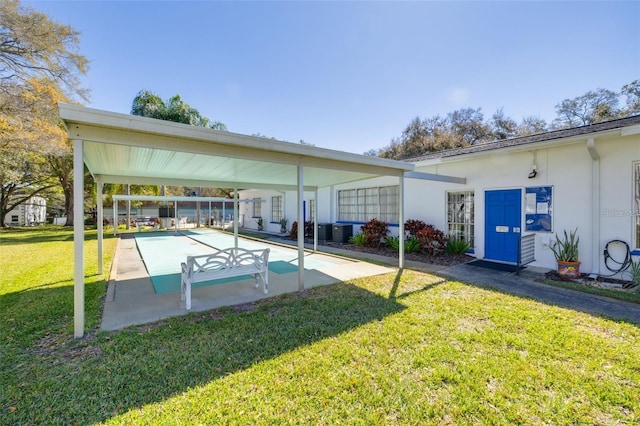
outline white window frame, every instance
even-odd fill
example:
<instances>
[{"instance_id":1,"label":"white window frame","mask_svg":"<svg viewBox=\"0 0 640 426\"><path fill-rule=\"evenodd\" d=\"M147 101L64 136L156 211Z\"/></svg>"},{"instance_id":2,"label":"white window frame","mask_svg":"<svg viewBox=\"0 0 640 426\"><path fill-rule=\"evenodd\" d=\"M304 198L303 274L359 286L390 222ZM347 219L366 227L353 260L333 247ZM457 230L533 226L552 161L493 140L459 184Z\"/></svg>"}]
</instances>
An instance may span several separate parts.
<instances>
[{"instance_id":1,"label":"white window frame","mask_svg":"<svg viewBox=\"0 0 640 426\"><path fill-rule=\"evenodd\" d=\"M283 216L283 195L273 196L271 199L271 223L279 223Z\"/></svg>"},{"instance_id":2,"label":"white window frame","mask_svg":"<svg viewBox=\"0 0 640 426\"><path fill-rule=\"evenodd\" d=\"M373 187L339 190L337 198L338 202L338 221L347 222L365 223L374 218L390 224L397 223L399 216L399 199L400 197L398 184L390 186Z\"/></svg>"},{"instance_id":3,"label":"white window frame","mask_svg":"<svg viewBox=\"0 0 640 426\"><path fill-rule=\"evenodd\" d=\"M447 234L451 237L461 237L470 244L471 249L475 246L475 194L473 190L465 191L446 191L446 214Z\"/></svg>"},{"instance_id":4,"label":"white window frame","mask_svg":"<svg viewBox=\"0 0 640 426\"><path fill-rule=\"evenodd\" d=\"M254 198L253 201L253 218L258 218L262 216L262 211L261 206L262 208L262 202L261 198Z\"/></svg>"}]
</instances>

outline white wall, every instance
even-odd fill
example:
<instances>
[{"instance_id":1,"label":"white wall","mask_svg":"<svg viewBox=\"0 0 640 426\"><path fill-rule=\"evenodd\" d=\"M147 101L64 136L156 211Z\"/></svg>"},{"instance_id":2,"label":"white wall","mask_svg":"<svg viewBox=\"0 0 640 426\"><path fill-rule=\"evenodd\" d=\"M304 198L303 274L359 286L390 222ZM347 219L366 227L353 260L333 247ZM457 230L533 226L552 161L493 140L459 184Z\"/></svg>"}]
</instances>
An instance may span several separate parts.
<instances>
[{"instance_id":1,"label":"white wall","mask_svg":"<svg viewBox=\"0 0 640 426\"><path fill-rule=\"evenodd\" d=\"M419 166L416 170L468 178L466 185L430 183L424 185L410 183L411 191L419 191L418 187L429 187L417 197L408 197L409 201L414 198L422 200L419 206L410 204L407 208L407 218L422 210L429 221L442 229L446 226L446 190L475 190L475 217L476 257L484 257L484 191L489 189L520 188L535 186L553 186L553 231L549 233L536 232L536 262L532 265L555 268L555 260L548 244L557 234L577 228L580 239L580 257L583 273L599 269L605 273L602 252L606 243L613 239L621 239L633 245L633 223L634 217L632 164L640 160L640 136L633 136L596 140L596 149L600 157L600 210L593 212L593 198L595 191L592 184L593 162L588 150L586 140L569 145L502 154L496 153L446 163ZM538 175L532 179L527 178L535 157ZM600 232L598 236L592 236L593 220L600 223ZM594 260L594 243L599 248Z\"/></svg>"},{"instance_id":2,"label":"white wall","mask_svg":"<svg viewBox=\"0 0 640 426\"><path fill-rule=\"evenodd\" d=\"M638 246L634 233L635 228L634 223L640 213L634 203L633 165L640 161L640 134L606 140L596 141L596 148L600 156L600 211L598 212L600 228L600 238L598 242L600 250L600 269L603 274L612 273L605 268L603 252L607 242L617 239L627 242L632 250ZM622 260L623 254L617 251L612 253L615 260Z\"/></svg>"},{"instance_id":3,"label":"white wall","mask_svg":"<svg viewBox=\"0 0 640 426\"><path fill-rule=\"evenodd\" d=\"M536 232L535 261L532 265L555 269L555 259L548 244L555 240L555 234L579 228L581 268L583 272L599 271L607 274L602 253L607 242L616 239L623 240L635 249L634 222L638 214L634 202L633 164L640 161L640 135L594 139L600 159L595 171L599 174L599 188L593 188L594 163L587 148L587 139L557 146L521 148L517 151L505 152L485 152L480 155L416 162L416 171L467 178L466 185L414 179L405 179L405 219L419 219L446 231L446 191L475 191L475 257L484 257L484 194L487 189L522 189L522 229L525 234L524 205L525 187L553 186L553 232ZM344 189L399 185L396 177L381 177L318 190L318 223L335 222L337 218L337 192ZM288 218L295 218L296 192L285 193L285 210ZM263 216L270 213L270 191L258 191L266 201L263 205ZM601 206L594 211L593 198L599 189ZM538 175L530 180L528 176L535 161ZM599 227L599 235L593 236L594 220ZM242 198L252 198L251 191L243 191ZM305 199L313 198L313 193L305 194ZM399 228L395 227L390 230L396 235ZM354 225L354 233L359 231L359 225Z\"/></svg>"},{"instance_id":4,"label":"white wall","mask_svg":"<svg viewBox=\"0 0 640 426\"><path fill-rule=\"evenodd\" d=\"M279 196L283 196L283 215L288 220L287 225L287 231L291 229L293 222L297 220L297 191L257 190L244 190L239 192L239 198L246 199L261 198L262 202L261 210L262 214L264 230L270 232L280 232L280 223L271 222L272 201L272 197ZM245 228L253 229L257 229L257 218L253 218L253 203L242 203L240 206L240 214L245 214ZM314 197L314 192L304 191L304 198L306 205L306 214L309 219L310 216L310 202ZM323 205L323 211L325 210Z\"/></svg>"}]
</instances>

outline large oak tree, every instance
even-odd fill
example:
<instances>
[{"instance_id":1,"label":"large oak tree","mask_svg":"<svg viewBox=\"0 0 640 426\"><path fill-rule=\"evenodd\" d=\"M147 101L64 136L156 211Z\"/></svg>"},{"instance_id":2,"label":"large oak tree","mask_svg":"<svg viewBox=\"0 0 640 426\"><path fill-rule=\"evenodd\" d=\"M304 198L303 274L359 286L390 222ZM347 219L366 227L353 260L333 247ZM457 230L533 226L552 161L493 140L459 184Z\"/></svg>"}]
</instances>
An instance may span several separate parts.
<instances>
[{"instance_id":1,"label":"large oak tree","mask_svg":"<svg viewBox=\"0 0 640 426\"><path fill-rule=\"evenodd\" d=\"M86 73L88 62L86 58L78 53L79 33L69 26L56 23L43 14L21 5L18 0L3 0L0 4L0 152L3 160L0 164L0 221L3 226L5 213L25 199L43 192L57 184L61 185L65 194L71 193L72 183L67 167L71 152L57 110L57 103L63 101L86 100L86 91L79 85L79 75ZM68 213L68 224L72 224L72 197L65 205L71 209Z\"/></svg>"}]
</instances>

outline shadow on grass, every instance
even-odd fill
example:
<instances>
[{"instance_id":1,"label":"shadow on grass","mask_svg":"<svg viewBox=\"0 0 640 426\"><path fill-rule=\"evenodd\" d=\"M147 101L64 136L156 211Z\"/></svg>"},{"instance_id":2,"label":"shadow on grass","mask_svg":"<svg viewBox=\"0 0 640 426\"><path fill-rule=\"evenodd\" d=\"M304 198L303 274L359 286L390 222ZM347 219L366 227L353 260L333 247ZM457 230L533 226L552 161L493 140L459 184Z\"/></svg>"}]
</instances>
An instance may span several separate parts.
<instances>
[{"instance_id":1,"label":"shadow on grass","mask_svg":"<svg viewBox=\"0 0 640 426\"><path fill-rule=\"evenodd\" d=\"M35 348L15 348L8 354L13 366L11 378L4 377L0 383L0 410L10 424L86 424L105 421L119 414L179 395L194 387L202 385L326 338L335 336L402 311L406 307L394 300L348 283L340 283L267 299L244 305L219 309L166 320L146 326L135 326L116 333L102 332L78 342L68 338L46 351L37 350L43 340L39 338ZM34 290L42 301L61 297L60 289Z\"/></svg>"}]
</instances>

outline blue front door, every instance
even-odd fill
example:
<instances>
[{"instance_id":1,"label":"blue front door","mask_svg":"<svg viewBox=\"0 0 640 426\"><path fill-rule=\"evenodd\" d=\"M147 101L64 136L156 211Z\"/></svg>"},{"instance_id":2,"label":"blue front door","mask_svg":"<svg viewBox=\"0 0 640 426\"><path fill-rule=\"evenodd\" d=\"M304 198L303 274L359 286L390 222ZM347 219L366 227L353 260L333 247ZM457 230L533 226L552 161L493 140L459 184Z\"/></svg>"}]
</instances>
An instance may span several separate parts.
<instances>
[{"instance_id":1,"label":"blue front door","mask_svg":"<svg viewBox=\"0 0 640 426\"><path fill-rule=\"evenodd\" d=\"M518 246L521 229L521 189L513 189L511 190L495 190L485 191L485 258L491 260L516 263L518 256Z\"/></svg>"}]
</instances>

